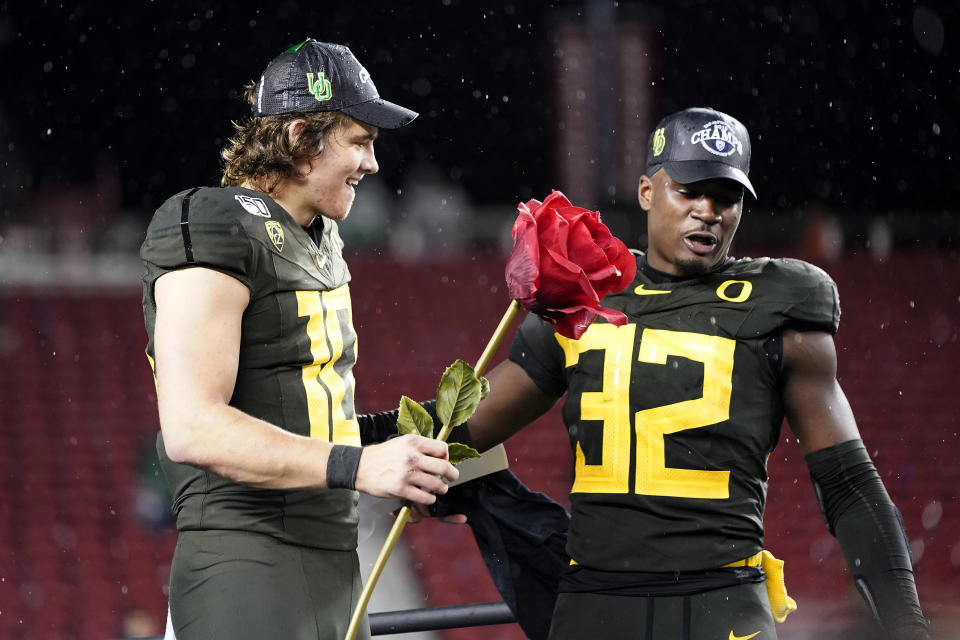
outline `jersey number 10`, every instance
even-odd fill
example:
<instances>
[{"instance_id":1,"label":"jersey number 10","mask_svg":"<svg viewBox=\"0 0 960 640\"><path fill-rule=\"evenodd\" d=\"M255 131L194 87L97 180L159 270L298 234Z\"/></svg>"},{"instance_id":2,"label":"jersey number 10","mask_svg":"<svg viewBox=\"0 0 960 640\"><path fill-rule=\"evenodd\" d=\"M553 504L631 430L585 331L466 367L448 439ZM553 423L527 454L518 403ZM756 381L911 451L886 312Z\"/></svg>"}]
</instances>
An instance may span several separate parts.
<instances>
[{"instance_id":1,"label":"jersey number 10","mask_svg":"<svg viewBox=\"0 0 960 640\"><path fill-rule=\"evenodd\" d=\"M355 336L352 326L350 296L348 285L329 291L297 291L298 315L308 318L306 329L314 362L302 368L302 379L306 394L311 436L340 444L360 446L359 426L352 410L354 378L349 368L345 377L337 369L337 365L344 352L346 338L355 347Z\"/></svg>"}]
</instances>

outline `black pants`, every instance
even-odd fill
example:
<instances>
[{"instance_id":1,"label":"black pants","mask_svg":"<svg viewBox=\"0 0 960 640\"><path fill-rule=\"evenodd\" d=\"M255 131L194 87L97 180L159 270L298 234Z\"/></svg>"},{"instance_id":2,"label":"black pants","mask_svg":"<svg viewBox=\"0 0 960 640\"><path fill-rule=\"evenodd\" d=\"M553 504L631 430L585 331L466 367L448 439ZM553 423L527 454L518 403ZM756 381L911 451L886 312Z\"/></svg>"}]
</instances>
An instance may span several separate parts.
<instances>
[{"instance_id":1,"label":"black pants","mask_svg":"<svg viewBox=\"0 0 960 640\"><path fill-rule=\"evenodd\" d=\"M177 640L265 640L274 638L288 640L342 640L361 589L359 563L356 552L318 549L285 544L267 535L234 531L188 531L180 533L174 555L170 580L170 612ZM370 639L369 628L365 619L357 638Z\"/></svg>"},{"instance_id":2,"label":"black pants","mask_svg":"<svg viewBox=\"0 0 960 640\"><path fill-rule=\"evenodd\" d=\"M713 640L735 638L758 640L776 640L775 623L771 615L765 584L761 582L736 585L687 596L630 597L587 593L561 593L558 598L549 635L550 640L616 639L621 640Z\"/></svg>"}]
</instances>

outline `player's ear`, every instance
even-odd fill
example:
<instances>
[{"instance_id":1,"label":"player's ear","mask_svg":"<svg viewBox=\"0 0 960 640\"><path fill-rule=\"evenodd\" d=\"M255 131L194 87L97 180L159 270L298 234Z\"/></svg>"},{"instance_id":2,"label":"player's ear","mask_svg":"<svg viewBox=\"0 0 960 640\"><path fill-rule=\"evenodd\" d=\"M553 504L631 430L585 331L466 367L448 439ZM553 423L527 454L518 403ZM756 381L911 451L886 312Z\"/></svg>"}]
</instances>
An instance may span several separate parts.
<instances>
[{"instance_id":1,"label":"player's ear","mask_svg":"<svg viewBox=\"0 0 960 640\"><path fill-rule=\"evenodd\" d=\"M295 147L296 143L302 132L306 124L305 119L294 119L287 128L288 141L291 148Z\"/></svg>"},{"instance_id":2,"label":"player's ear","mask_svg":"<svg viewBox=\"0 0 960 640\"><path fill-rule=\"evenodd\" d=\"M649 211L652 205L653 185L652 180L645 174L640 177L638 188L638 200L641 207L644 211Z\"/></svg>"}]
</instances>

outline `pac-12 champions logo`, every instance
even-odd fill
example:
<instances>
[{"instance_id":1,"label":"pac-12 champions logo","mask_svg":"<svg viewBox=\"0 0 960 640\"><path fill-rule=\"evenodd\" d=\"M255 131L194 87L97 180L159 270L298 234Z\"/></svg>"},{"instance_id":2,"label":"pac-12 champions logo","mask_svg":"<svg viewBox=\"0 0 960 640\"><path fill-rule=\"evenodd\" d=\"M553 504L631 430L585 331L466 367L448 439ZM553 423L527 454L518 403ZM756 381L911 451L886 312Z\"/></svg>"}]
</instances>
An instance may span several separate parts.
<instances>
[{"instance_id":1,"label":"pac-12 champions logo","mask_svg":"<svg viewBox=\"0 0 960 640\"><path fill-rule=\"evenodd\" d=\"M706 151L719 156L729 156L735 152L742 155L742 144L726 122L719 120L706 123L700 130L693 133L691 137L691 143L695 144L699 143Z\"/></svg>"}]
</instances>

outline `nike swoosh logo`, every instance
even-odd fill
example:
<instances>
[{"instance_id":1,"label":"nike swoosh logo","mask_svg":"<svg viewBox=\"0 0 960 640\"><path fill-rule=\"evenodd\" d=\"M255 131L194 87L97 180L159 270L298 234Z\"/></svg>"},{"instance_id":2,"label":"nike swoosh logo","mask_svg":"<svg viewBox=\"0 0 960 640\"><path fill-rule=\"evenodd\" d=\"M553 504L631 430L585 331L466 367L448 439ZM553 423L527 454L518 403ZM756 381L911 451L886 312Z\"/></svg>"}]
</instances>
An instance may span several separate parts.
<instances>
[{"instance_id":1,"label":"nike swoosh logo","mask_svg":"<svg viewBox=\"0 0 960 640\"><path fill-rule=\"evenodd\" d=\"M669 290L649 290L645 288L645 285L641 284L633 290L636 295L655 295L668 294L672 292Z\"/></svg>"},{"instance_id":2,"label":"nike swoosh logo","mask_svg":"<svg viewBox=\"0 0 960 640\"><path fill-rule=\"evenodd\" d=\"M736 636L731 629L728 640L749 640L754 637L758 635L760 631L754 633L746 636Z\"/></svg>"}]
</instances>

